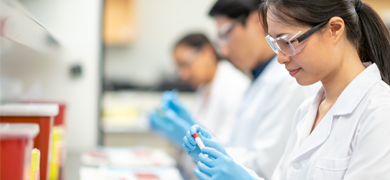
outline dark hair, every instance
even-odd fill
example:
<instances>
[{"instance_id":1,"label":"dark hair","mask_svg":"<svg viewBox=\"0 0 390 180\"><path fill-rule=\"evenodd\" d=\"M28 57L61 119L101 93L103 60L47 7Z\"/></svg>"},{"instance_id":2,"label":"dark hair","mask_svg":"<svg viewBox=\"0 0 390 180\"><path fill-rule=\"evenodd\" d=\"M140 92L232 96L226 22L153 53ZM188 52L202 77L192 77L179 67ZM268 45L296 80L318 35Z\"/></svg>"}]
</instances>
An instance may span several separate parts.
<instances>
[{"instance_id":1,"label":"dark hair","mask_svg":"<svg viewBox=\"0 0 390 180\"><path fill-rule=\"evenodd\" d=\"M390 33L386 26L377 13L367 4L361 2L360 6L358 9L359 0L298 0L265 0L259 8L259 12L265 32L268 32L267 17L268 10L279 21L291 25L304 25L315 26L334 17L340 17L344 20L346 27L346 31L348 40L355 45L362 62L372 62L376 63L381 73L383 81L390 85Z\"/></svg>"},{"instance_id":2,"label":"dark hair","mask_svg":"<svg viewBox=\"0 0 390 180\"><path fill-rule=\"evenodd\" d=\"M217 60L219 60L221 59L217 53L217 52L210 41L204 34L200 33L191 33L193 34L189 34L183 37L175 44L174 48L178 47L180 45L184 45L195 48L196 49L199 51L206 45L210 45L212 47L215 54Z\"/></svg>"},{"instance_id":3,"label":"dark hair","mask_svg":"<svg viewBox=\"0 0 390 180\"><path fill-rule=\"evenodd\" d=\"M222 15L226 16L232 19L236 19L242 15L244 15L248 16L251 12L256 11L258 7L261 3L264 0L218 0L213 6L208 14L213 17L215 16Z\"/></svg>"}]
</instances>

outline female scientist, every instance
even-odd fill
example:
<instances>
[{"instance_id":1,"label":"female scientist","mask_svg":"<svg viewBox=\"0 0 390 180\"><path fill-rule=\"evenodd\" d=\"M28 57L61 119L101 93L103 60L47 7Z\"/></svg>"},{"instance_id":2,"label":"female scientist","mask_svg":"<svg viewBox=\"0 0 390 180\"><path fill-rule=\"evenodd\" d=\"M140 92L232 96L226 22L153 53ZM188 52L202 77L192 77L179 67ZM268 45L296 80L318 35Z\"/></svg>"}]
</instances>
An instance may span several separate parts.
<instances>
[{"instance_id":1,"label":"female scientist","mask_svg":"<svg viewBox=\"0 0 390 180\"><path fill-rule=\"evenodd\" d=\"M158 112L151 113L149 117L153 131L158 132L180 147L182 144L183 137L191 126L195 124L201 124L205 128L211 130L222 143L226 141L230 134L237 109L240 101L250 83L249 79L246 75L235 68L232 64L225 60L220 60L218 55L212 44L204 34L198 33L191 33L180 39L175 45L173 49L174 59L179 71L179 77L193 87L196 88L196 97L195 108L192 115L187 110L174 91L167 91L163 93L161 104L162 108L166 113L162 117ZM196 168L196 164L184 151L180 151L178 158L178 166L188 179L197 179L193 173L193 169Z\"/></svg>"},{"instance_id":2,"label":"female scientist","mask_svg":"<svg viewBox=\"0 0 390 180\"><path fill-rule=\"evenodd\" d=\"M212 132L217 135L220 141L229 136L230 131L232 128L232 122L242 97L250 83L249 79L246 75L235 68L232 64L225 60L221 60L213 46L206 36L200 33L191 33L181 38L175 45L173 49L174 60L178 68L180 79L184 81L196 89L196 95L195 110L193 114L188 111L177 96L177 92L173 91L167 91L163 93L161 104L165 112L164 117L156 112L152 112L149 116L153 130L162 134L174 143L179 147L181 146L183 137L188 129L195 124L200 124L207 129L213 130Z\"/></svg>"},{"instance_id":3,"label":"female scientist","mask_svg":"<svg viewBox=\"0 0 390 180\"><path fill-rule=\"evenodd\" d=\"M291 76L295 78L300 85L308 85L321 80L323 86L314 98L308 100L301 105L294 118L291 135L284 154L273 175L272 180L307 180L312 179L337 180L390 179L390 173L390 74L390 33L376 12L368 5L358 0L265 0L260 7L260 16L263 20L264 28L268 30L267 39L270 45L278 54L278 62L285 65ZM193 125L184 138L183 148L192 157L198 160L198 168L194 172L200 180L228 180L261 179L249 170L235 162L226 152L217 140L201 127ZM206 147L200 151L191 135L198 131Z\"/></svg>"}]
</instances>

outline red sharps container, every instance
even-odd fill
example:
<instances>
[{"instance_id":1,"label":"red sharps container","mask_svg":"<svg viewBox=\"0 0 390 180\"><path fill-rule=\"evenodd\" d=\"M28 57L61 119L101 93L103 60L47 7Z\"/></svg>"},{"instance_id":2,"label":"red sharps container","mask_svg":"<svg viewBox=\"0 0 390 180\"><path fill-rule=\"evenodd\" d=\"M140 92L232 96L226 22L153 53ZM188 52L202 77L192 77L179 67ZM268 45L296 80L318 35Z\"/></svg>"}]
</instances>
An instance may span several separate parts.
<instances>
[{"instance_id":1,"label":"red sharps container","mask_svg":"<svg viewBox=\"0 0 390 180\"><path fill-rule=\"evenodd\" d=\"M52 129L54 121L54 117L58 114L59 109L58 104L47 104L22 103L18 104L8 104L0 106L0 123L35 123L39 125L40 132L37 136L34 141L34 148L39 149L41 153L40 168L40 180L48 180L50 154L51 148L51 137Z\"/></svg>"},{"instance_id":2,"label":"red sharps container","mask_svg":"<svg viewBox=\"0 0 390 180\"><path fill-rule=\"evenodd\" d=\"M39 124L23 123L0 123L0 180L25 180L29 178L29 174L31 157L31 152L34 143L34 139L39 132Z\"/></svg>"}]
</instances>

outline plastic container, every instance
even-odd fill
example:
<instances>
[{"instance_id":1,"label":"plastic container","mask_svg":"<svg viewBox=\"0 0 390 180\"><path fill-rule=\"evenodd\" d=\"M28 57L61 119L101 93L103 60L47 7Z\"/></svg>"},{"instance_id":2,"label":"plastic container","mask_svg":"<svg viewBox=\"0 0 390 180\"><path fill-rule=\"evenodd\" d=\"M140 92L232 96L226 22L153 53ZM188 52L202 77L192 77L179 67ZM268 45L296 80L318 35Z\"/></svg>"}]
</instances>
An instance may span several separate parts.
<instances>
[{"instance_id":1,"label":"plastic container","mask_svg":"<svg viewBox=\"0 0 390 180\"><path fill-rule=\"evenodd\" d=\"M34 139L39 132L39 124L21 123L0 123L0 172L0 180L23 180L28 179L29 175L31 156L31 151L34 143Z\"/></svg>"},{"instance_id":2,"label":"plastic container","mask_svg":"<svg viewBox=\"0 0 390 180\"><path fill-rule=\"evenodd\" d=\"M65 112L66 110L66 104L67 103L58 101L59 102L53 101L39 101L33 100L35 101L23 101L20 103L31 104L58 104L59 108L58 116L57 114L54 118L54 126L66 126Z\"/></svg>"},{"instance_id":3,"label":"plastic container","mask_svg":"<svg viewBox=\"0 0 390 180\"><path fill-rule=\"evenodd\" d=\"M52 148L51 150L49 179L52 180L62 180L63 178L63 171L64 165L66 158L66 148L65 141L64 137L66 133L66 120L65 115L66 107L66 103L58 101L46 101L28 100L24 100L26 101L22 101L22 103L26 103L31 104L29 103L50 104L58 104L59 106L59 111L58 115L54 117L54 123L52 133L52 143L51 141Z\"/></svg>"},{"instance_id":4,"label":"plastic container","mask_svg":"<svg viewBox=\"0 0 390 180\"><path fill-rule=\"evenodd\" d=\"M29 103L27 104L9 104L0 106L0 122L15 123L38 123L40 130L40 132L34 141L34 148L41 150L40 173L40 180L48 180L50 154L51 148L51 132L54 121L54 117L58 114L59 108L57 104L33 104Z\"/></svg>"}]
</instances>

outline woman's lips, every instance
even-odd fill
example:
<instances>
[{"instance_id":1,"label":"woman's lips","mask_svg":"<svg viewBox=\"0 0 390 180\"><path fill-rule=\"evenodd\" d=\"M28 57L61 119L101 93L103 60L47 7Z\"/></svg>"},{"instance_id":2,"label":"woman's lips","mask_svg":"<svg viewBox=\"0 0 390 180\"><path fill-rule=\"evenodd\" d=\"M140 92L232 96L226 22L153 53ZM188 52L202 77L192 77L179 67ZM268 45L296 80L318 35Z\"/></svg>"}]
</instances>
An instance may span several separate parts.
<instances>
[{"instance_id":1,"label":"woman's lips","mask_svg":"<svg viewBox=\"0 0 390 180\"><path fill-rule=\"evenodd\" d=\"M290 75L293 76L297 74L300 70L302 68L300 68L296 69L288 70Z\"/></svg>"}]
</instances>

